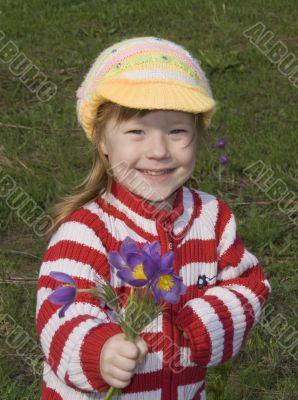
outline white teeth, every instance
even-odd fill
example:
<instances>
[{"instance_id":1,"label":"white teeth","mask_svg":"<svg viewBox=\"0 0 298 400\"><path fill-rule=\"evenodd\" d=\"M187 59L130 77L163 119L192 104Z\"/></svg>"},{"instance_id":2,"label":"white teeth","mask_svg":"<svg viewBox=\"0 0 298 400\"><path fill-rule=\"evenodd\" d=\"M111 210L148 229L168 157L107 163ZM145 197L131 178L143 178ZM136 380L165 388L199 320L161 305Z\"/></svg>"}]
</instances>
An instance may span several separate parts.
<instances>
[{"instance_id":1,"label":"white teeth","mask_svg":"<svg viewBox=\"0 0 298 400\"><path fill-rule=\"evenodd\" d=\"M157 171L143 170L139 170L143 173L151 175L163 175L168 173L172 171L170 170Z\"/></svg>"}]
</instances>

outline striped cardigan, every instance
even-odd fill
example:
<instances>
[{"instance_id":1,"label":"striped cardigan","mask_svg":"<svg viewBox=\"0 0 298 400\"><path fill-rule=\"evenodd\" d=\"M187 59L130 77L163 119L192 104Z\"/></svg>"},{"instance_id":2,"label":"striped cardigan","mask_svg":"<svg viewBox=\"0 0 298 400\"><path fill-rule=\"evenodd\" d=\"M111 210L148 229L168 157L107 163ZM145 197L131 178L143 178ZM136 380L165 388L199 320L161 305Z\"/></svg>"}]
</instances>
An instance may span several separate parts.
<instances>
[{"instance_id":1,"label":"striped cardigan","mask_svg":"<svg viewBox=\"0 0 298 400\"><path fill-rule=\"evenodd\" d=\"M179 304L168 305L163 314L148 325L140 334L148 345L148 353L143 363L138 366L129 386L124 389L118 399L141 400L206 400L205 380L207 368L224 363L236 355L244 344L249 334L258 321L265 301L271 291L271 287L256 257L246 249L238 235L235 217L226 203L210 194L184 186L177 189L173 210L158 209L142 198L128 191L122 184L113 180L111 192L106 206L102 195L78 209L66 218L51 238L42 261L38 285L36 317L39 338L44 354L44 370L42 382L42 400L80 400L103 399L109 387L100 375L99 362L101 349L107 339L122 331L113 313L101 301L81 292L62 318L57 317L59 308L47 299L58 283L49 276L51 271L59 271L71 274L79 288L95 286L99 277L103 277L110 282L120 296L128 294L129 286L121 281L107 263L107 252L118 249L127 235L140 244L159 239L162 255L170 249L175 252L174 267L176 274L180 275L188 289L181 297ZM180 327L184 330L189 339L184 337Z\"/></svg>"}]
</instances>

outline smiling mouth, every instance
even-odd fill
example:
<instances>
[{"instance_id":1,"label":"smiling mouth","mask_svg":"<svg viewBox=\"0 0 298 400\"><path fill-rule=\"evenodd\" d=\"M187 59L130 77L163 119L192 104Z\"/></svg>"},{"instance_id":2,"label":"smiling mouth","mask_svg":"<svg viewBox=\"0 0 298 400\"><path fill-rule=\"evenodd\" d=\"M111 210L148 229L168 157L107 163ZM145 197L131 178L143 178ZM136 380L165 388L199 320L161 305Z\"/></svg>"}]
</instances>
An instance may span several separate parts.
<instances>
[{"instance_id":1,"label":"smiling mouth","mask_svg":"<svg viewBox=\"0 0 298 400\"><path fill-rule=\"evenodd\" d=\"M140 172L144 174L155 176L159 176L166 175L171 173L176 169L168 169L157 171L141 169L136 169Z\"/></svg>"}]
</instances>

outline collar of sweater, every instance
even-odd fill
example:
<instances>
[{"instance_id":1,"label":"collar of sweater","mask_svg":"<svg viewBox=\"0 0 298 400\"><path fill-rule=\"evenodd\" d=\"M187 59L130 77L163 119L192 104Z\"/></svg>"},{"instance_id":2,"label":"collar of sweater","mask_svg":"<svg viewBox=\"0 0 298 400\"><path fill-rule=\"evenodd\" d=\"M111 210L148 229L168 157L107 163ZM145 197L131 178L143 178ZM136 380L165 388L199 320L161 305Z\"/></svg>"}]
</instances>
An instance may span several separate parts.
<instances>
[{"instance_id":1,"label":"collar of sweater","mask_svg":"<svg viewBox=\"0 0 298 400\"><path fill-rule=\"evenodd\" d=\"M172 231L175 235L185 233L191 225L194 218L198 211L198 205L195 204L194 194L188 187L181 186L176 190L176 194L172 209L168 210L157 208L142 197L130 191L118 181L113 179L110 193L106 200L108 208L104 204L104 200L103 193L99 200L101 206L104 210L118 219L132 222L143 230L150 234L157 235L156 226L162 227L163 230Z\"/></svg>"}]
</instances>

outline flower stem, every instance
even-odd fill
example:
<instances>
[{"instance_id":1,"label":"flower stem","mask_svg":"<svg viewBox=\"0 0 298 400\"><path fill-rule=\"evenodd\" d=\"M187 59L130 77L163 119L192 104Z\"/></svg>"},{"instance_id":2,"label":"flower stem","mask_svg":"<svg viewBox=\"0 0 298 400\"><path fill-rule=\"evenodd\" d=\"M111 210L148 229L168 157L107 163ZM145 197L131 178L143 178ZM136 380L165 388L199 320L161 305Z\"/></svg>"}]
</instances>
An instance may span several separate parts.
<instances>
[{"instance_id":1,"label":"flower stem","mask_svg":"<svg viewBox=\"0 0 298 400\"><path fill-rule=\"evenodd\" d=\"M142 313L144 304L147 303L148 299L148 297L150 289L150 285L148 283L146 286L146 290L144 296L141 301L141 303L136 316L135 319L135 321L137 321L141 314Z\"/></svg>"},{"instance_id":2,"label":"flower stem","mask_svg":"<svg viewBox=\"0 0 298 400\"><path fill-rule=\"evenodd\" d=\"M134 287L131 287L129 297L128 303L128 307L131 306L132 302L133 304L134 294Z\"/></svg>"},{"instance_id":3,"label":"flower stem","mask_svg":"<svg viewBox=\"0 0 298 400\"><path fill-rule=\"evenodd\" d=\"M112 396L117 395L121 393L121 389L116 388L112 387L110 387L104 399L105 400L109 400Z\"/></svg>"}]
</instances>

